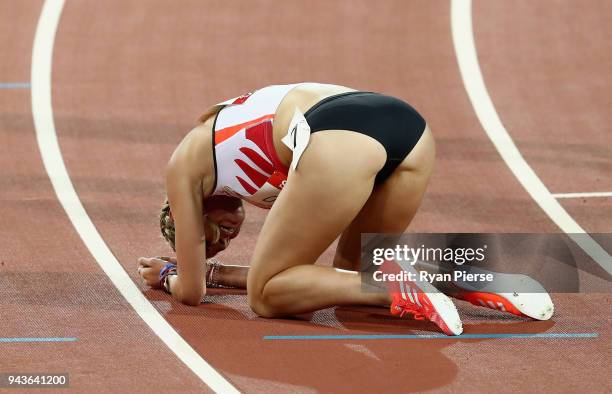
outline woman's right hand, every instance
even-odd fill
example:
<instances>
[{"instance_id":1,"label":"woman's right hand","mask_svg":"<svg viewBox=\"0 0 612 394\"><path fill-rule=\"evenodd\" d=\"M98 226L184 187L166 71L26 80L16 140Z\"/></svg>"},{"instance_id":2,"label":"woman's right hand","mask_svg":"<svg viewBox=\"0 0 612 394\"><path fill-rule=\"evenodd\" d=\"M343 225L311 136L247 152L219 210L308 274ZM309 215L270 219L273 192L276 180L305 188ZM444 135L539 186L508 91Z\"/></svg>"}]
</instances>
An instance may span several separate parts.
<instances>
[{"instance_id":1,"label":"woman's right hand","mask_svg":"<svg viewBox=\"0 0 612 394\"><path fill-rule=\"evenodd\" d=\"M168 257L159 257L147 258L141 257L138 261L138 272L140 276L147 285L153 288L157 289L161 288L159 277L160 272L166 264L171 263L176 264L176 258Z\"/></svg>"}]
</instances>

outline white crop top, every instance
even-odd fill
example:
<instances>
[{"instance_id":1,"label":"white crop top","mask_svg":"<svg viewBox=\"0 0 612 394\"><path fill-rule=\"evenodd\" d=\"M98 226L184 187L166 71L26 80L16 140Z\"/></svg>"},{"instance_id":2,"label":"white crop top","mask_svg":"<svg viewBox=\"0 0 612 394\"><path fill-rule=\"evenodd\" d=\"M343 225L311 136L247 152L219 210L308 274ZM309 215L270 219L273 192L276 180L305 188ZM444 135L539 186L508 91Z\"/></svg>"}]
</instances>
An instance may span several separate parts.
<instances>
[{"instance_id":1,"label":"white crop top","mask_svg":"<svg viewBox=\"0 0 612 394\"><path fill-rule=\"evenodd\" d=\"M217 105L223 106L216 116L213 128L214 156L216 179L213 195L228 195L240 198L257 206L270 209L285 184L289 169L280 162L273 143L273 124L276 111L286 94L299 84L290 85L272 85L223 102Z\"/></svg>"}]
</instances>

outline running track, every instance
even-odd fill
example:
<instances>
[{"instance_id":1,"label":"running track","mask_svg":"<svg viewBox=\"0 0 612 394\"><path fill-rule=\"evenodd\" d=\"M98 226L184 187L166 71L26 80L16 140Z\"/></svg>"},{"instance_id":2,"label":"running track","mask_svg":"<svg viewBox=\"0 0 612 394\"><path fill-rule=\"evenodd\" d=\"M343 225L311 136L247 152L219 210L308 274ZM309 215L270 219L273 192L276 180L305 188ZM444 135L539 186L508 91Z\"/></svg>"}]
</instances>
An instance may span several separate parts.
<instances>
[{"instance_id":1,"label":"running track","mask_svg":"<svg viewBox=\"0 0 612 394\"><path fill-rule=\"evenodd\" d=\"M478 119L460 73L451 30L450 2L382 1L376 8L368 1L327 2L314 6L310 2L167 1L66 1L53 45L51 84L53 118L62 156L75 191L109 251L159 312L200 356L195 364L210 363L221 377L200 371L202 379L155 334L109 280L75 230L53 188L38 147L31 102L30 74L34 38L43 1L0 2L2 60L0 64L0 152L3 235L0 239L0 326L3 338L78 338L73 342L25 343L3 342L0 372L27 371L70 372L71 387L83 391L200 391L233 387L246 392L378 391L611 391L606 365L610 364L610 294L554 295L557 313L551 322L526 322L460 304L467 334L490 333L549 334L571 332L599 333L595 338L285 341L263 341L265 335L412 334L437 333L429 323L393 319L376 309L330 309L292 320L257 319L248 309L243 292L219 293L197 309L178 305L166 295L142 288L135 271L137 256L170 253L158 235L156 213L163 195L163 168L175 145L207 105L266 84L308 80L335 83L393 94L413 103L425 114L438 142L437 168L423 206L410 229L416 232L560 232L559 228L524 189L495 148ZM611 192L612 188L611 85L610 3L603 0L583 4L566 1L475 2L472 11L475 44L484 82L501 121L525 159L551 193ZM557 200L578 224L590 233L611 233L612 197L584 197ZM265 212L250 208L239 248L234 245L222 259L246 264Z\"/></svg>"}]
</instances>

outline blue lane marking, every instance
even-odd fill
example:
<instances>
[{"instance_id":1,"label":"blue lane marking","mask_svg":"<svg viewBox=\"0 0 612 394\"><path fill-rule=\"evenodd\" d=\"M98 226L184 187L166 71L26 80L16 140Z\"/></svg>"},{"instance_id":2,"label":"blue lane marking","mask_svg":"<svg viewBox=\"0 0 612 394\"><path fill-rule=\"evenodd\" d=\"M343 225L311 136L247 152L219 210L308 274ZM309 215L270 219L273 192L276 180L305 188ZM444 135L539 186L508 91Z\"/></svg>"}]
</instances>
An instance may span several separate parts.
<instances>
[{"instance_id":1,"label":"blue lane marking","mask_svg":"<svg viewBox=\"0 0 612 394\"><path fill-rule=\"evenodd\" d=\"M31 84L28 82L10 82L4 83L0 82L0 89L27 89L31 88Z\"/></svg>"},{"instance_id":2,"label":"blue lane marking","mask_svg":"<svg viewBox=\"0 0 612 394\"><path fill-rule=\"evenodd\" d=\"M449 336L441 334L407 335L386 335L382 334L364 335L292 335L264 336L263 340L367 340L390 339L483 339L512 338L551 338L555 339L562 338L595 338L600 335L597 333L536 333L532 334L465 334L457 336Z\"/></svg>"},{"instance_id":3,"label":"blue lane marking","mask_svg":"<svg viewBox=\"0 0 612 394\"><path fill-rule=\"evenodd\" d=\"M38 342L73 342L77 341L77 338L71 337L24 337L22 338L0 338L0 343L17 343Z\"/></svg>"}]
</instances>

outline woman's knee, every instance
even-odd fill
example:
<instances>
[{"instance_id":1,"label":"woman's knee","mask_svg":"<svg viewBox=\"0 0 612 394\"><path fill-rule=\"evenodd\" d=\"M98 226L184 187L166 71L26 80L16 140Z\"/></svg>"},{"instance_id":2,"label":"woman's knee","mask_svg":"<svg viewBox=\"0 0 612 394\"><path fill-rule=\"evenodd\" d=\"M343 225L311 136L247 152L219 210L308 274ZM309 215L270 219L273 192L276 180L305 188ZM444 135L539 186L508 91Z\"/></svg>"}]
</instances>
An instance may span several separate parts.
<instances>
[{"instance_id":1,"label":"woman's knee","mask_svg":"<svg viewBox=\"0 0 612 394\"><path fill-rule=\"evenodd\" d=\"M271 318L279 316L278 311L274 308L269 295L265 290L266 285L269 279L267 281L257 269L251 269L248 274L247 281L247 297L249 306L253 312L262 317Z\"/></svg>"},{"instance_id":2,"label":"woman's knee","mask_svg":"<svg viewBox=\"0 0 612 394\"><path fill-rule=\"evenodd\" d=\"M276 308L273 303L271 298L265 291L265 286L262 288L251 288L247 287L247 293L248 303L251 310L259 316L267 318L274 318L279 317L282 315L281 311Z\"/></svg>"}]
</instances>

